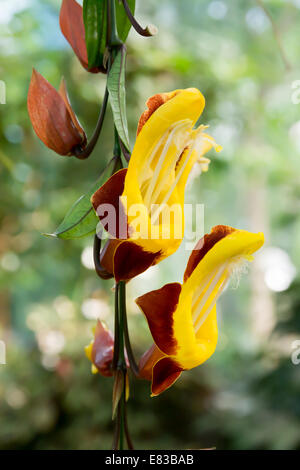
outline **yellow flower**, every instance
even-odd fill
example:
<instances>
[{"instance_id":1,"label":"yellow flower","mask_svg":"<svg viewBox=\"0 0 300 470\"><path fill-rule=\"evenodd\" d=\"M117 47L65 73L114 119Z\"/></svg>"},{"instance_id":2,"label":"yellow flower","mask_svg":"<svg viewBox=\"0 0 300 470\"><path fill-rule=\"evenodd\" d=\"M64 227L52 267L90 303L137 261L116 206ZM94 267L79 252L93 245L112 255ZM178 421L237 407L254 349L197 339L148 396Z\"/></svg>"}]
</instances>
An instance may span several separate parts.
<instances>
[{"instance_id":1,"label":"yellow flower","mask_svg":"<svg viewBox=\"0 0 300 470\"><path fill-rule=\"evenodd\" d=\"M181 243L184 233L184 193L187 180L192 168L197 161L203 171L207 171L209 162L203 155L214 146L218 152L220 148L211 137L205 133L205 126L194 127L204 108L205 102L203 95L194 88L156 95L149 99L147 103L148 108L141 116L138 127L138 134L128 168L115 173L92 197L92 203L106 230L115 238L107 244L100 262L106 270L114 275L117 281L130 279L175 252ZM107 204L113 204L118 218L117 224L110 224L100 209Z\"/></svg>"},{"instance_id":2,"label":"yellow flower","mask_svg":"<svg viewBox=\"0 0 300 470\"><path fill-rule=\"evenodd\" d=\"M239 230L226 226L219 225L213 228L211 232L198 242L189 259L184 276L183 284L173 283L139 297L136 301L146 317L155 343L142 357L140 363L140 376L152 380L152 396L158 395L173 384L184 370L192 369L206 361L214 352L216 347L218 334L216 314L216 301L224 289L232 272L242 264L253 259L251 255L261 247L264 241L263 233L251 233L243 230Z\"/></svg>"}]
</instances>

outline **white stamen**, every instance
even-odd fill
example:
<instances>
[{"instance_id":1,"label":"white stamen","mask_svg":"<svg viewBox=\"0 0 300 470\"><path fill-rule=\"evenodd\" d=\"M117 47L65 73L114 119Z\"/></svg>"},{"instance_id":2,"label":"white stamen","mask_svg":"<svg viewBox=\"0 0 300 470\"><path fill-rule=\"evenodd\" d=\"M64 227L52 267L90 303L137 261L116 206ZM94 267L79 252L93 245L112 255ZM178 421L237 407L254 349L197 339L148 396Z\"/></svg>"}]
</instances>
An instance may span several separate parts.
<instances>
[{"instance_id":1,"label":"white stamen","mask_svg":"<svg viewBox=\"0 0 300 470\"><path fill-rule=\"evenodd\" d=\"M204 307L210 296L223 276L226 269L228 263L224 263L219 269L216 275L212 277L212 280L204 295L203 296L195 309L193 316L194 324L195 324L199 321L198 317Z\"/></svg>"},{"instance_id":2,"label":"white stamen","mask_svg":"<svg viewBox=\"0 0 300 470\"><path fill-rule=\"evenodd\" d=\"M174 133L184 126L183 125L183 124L187 125L186 124L181 122L172 129L165 144L163 148L163 150L160 156L153 175L152 177L145 196L144 199L145 206L148 207L151 200L151 198L156 182L159 177L159 174L163 165L165 157L168 151L173 139ZM152 157L152 153L150 158Z\"/></svg>"},{"instance_id":3,"label":"white stamen","mask_svg":"<svg viewBox=\"0 0 300 470\"><path fill-rule=\"evenodd\" d=\"M185 168L193 151L194 151L194 146L192 146L188 152L184 162L173 183L163 200L159 207L157 208L152 217L153 223L156 223L157 220L166 203L167 203L173 192L180 179Z\"/></svg>"},{"instance_id":4,"label":"white stamen","mask_svg":"<svg viewBox=\"0 0 300 470\"><path fill-rule=\"evenodd\" d=\"M153 191L152 200L157 204L157 200L161 192L165 186L168 179L173 169L175 169L177 162L181 155L185 150L180 149L174 156L174 157L166 170L165 170L163 178L161 179L154 192ZM188 147L190 143L191 142L187 142L185 147Z\"/></svg>"},{"instance_id":5,"label":"white stamen","mask_svg":"<svg viewBox=\"0 0 300 470\"><path fill-rule=\"evenodd\" d=\"M196 306L205 293L205 290L210 284L215 277L219 269L220 268L216 268L210 275L211 276L207 276L205 280L199 285L195 292L193 296L192 305L192 310L195 311L193 310L197 307Z\"/></svg>"},{"instance_id":6,"label":"white stamen","mask_svg":"<svg viewBox=\"0 0 300 470\"><path fill-rule=\"evenodd\" d=\"M197 333L208 317L212 310L217 300L221 294L228 280L228 274L222 281L220 286L214 297L199 320L200 320L195 326L195 332L197 335Z\"/></svg>"},{"instance_id":7,"label":"white stamen","mask_svg":"<svg viewBox=\"0 0 300 470\"><path fill-rule=\"evenodd\" d=\"M166 140L169 133L169 131L168 129L158 141L151 152L149 158L147 158L145 163L139 176L139 185L141 186L144 180L144 175L147 174L152 162L155 157L158 150L165 140Z\"/></svg>"}]
</instances>

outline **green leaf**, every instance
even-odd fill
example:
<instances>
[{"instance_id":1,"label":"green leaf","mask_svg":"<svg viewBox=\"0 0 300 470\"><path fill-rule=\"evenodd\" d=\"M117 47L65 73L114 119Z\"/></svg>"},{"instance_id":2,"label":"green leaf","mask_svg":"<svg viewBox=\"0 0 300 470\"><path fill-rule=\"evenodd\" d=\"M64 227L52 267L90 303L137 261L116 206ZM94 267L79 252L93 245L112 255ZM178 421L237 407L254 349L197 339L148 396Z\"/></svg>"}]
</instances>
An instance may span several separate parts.
<instances>
[{"instance_id":1,"label":"green leaf","mask_svg":"<svg viewBox=\"0 0 300 470\"><path fill-rule=\"evenodd\" d=\"M90 199L94 192L105 183L105 182L116 169L116 162L113 158L107 166L98 179L87 193L83 195L75 202L66 215L64 219L54 233L44 235L64 239L75 239L84 237L94 232L99 221L99 220L91 204Z\"/></svg>"},{"instance_id":2,"label":"green leaf","mask_svg":"<svg viewBox=\"0 0 300 470\"><path fill-rule=\"evenodd\" d=\"M116 10L117 26L119 38L120 38L122 42L125 42L129 33L131 27L131 23L128 18L123 5L122 2L117 0L116 3ZM135 5L136 1L134 0L128 0L128 4L133 15L134 15L135 9Z\"/></svg>"},{"instance_id":3,"label":"green leaf","mask_svg":"<svg viewBox=\"0 0 300 470\"><path fill-rule=\"evenodd\" d=\"M125 78L125 73L126 51L125 47L123 46L118 53L114 61L108 76L107 83L113 115L115 125L119 136L128 151L130 151L126 111L126 101Z\"/></svg>"},{"instance_id":4,"label":"green leaf","mask_svg":"<svg viewBox=\"0 0 300 470\"><path fill-rule=\"evenodd\" d=\"M88 58L88 64L90 68L103 66L103 58L106 45L106 0L84 0L83 5L83 16L85 28L85 36Z\"/></svg>"}]
</instances>

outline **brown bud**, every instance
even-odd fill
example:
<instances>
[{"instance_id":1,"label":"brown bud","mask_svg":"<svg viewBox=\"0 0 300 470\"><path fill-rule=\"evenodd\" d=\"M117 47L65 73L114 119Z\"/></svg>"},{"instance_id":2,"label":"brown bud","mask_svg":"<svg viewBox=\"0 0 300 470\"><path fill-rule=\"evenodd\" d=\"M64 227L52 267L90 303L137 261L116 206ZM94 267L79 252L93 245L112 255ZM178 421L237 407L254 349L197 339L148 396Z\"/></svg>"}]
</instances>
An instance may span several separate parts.
<instances>
[{"instance_id":1,"label":"brown bud","mask_svg":"<svg viewBox=\"0 0 300 470\"><path fill-rule=\"evenodd\" d=\"M85 147L86 143L86 136L75 115L71 107L68 97L64 81L62 81L59 92L39 73L33 69L27 100L29 115L34 129L37 135L43 142L46 146L61 155L72 155L72 151L77 146Z\"/></svg>"},{"instance_id":2,"label":"brown bud","mask_svg":"<svg viewBox=\"0 0 300 470\"><path fill-rule=\"evenodd\" d=\"M73 50L76 55L84 68L90 72L97 73L101 71L105 72L105 70L97 67L89 68L88 63L88 58L86 45L85 40L85 29L83 19L83 10L81 6L74 0L63 0L60 12L60 28L64 36L69 43Z\"/></svg>"}]
</instances>

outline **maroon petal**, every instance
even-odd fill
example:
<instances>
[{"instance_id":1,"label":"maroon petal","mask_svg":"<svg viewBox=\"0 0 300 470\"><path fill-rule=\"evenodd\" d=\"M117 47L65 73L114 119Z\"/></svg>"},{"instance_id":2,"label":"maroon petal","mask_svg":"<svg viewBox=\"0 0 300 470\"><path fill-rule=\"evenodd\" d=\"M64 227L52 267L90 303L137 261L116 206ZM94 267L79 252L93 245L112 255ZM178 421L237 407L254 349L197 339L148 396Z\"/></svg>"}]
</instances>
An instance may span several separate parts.
<instances>
[{"instance_id":1,"label":"maroon petal","mask_svg":"<svg viewBox=\"0 0 300 470\"><path fill-rule=\"evenodd\" d=\"M91 199L92 204L96 212L106 231L114 238L127 238L128 236L127 218L119 199L122 194L124 189L124 185L127 169L121 169L110 177L93 195ZM111 208L111 214L108 213L109 208Z\"/></svg>"},{"instance_id":2,"label":"maroon petal","mask_svg":"<svg viewBox=\"0 0 300 470\"><path fill-rule=\"evenodd\" d=\"M136 303L141 309L145 315L154 341L162 352L167 355L171 355L176 352L177 342L173 333L173 313L175 312L178 302L181 290L181 285L178 283L169 283L160 289L152 291L136 299Z\"/></svg>"},{"instance_id":3,"label":"maroon petal","mask_svg":"<svg viewBox=\"0 0 300 470\"><path fill-rule=\"evenodd\" d=\"M149 252L144 250L143 248L132 241L122 241L117 247L115 251L113 260L114 266L114 275L116 282L123 281L127 281L140 274L147 270L151 266L155 264L161 255L160 251L156 252Z\"/></svg>"},{"instance_id":4,"label":"maroon petal","mask_svg":"<svg viewBox=\"0 0 300 470\"><path fill-rule=\"evenodd\" d=\"M181 374L182 370L176 363L176 362L169 358L165 357L156 363L153 369L153 374L151 392L152 390L152 396L157 396L171 386L178 379Z\"/></svg>"}]
</instances>

